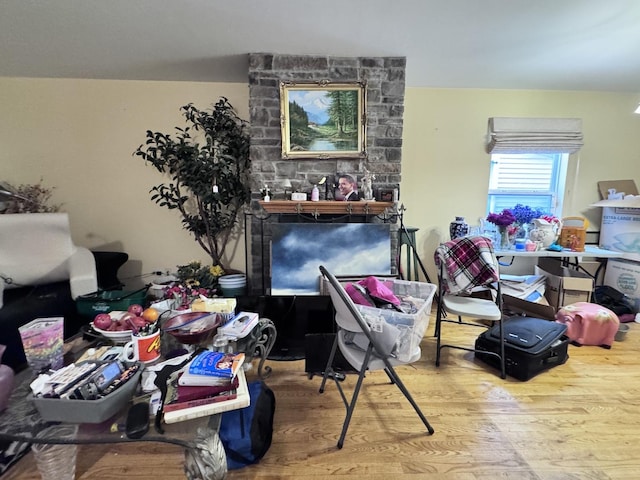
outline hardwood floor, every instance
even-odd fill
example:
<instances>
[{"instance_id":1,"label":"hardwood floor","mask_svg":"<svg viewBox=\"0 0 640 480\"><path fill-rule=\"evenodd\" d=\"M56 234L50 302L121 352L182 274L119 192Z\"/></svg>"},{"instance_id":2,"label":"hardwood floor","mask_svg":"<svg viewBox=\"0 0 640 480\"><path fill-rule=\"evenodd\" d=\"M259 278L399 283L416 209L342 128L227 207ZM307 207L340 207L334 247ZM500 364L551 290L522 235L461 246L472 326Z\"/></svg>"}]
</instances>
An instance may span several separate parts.
<instances>
[{"instance_id":1,"label":"hardwood floor","mask_svg":"<svg viewBox=\"0 0 640 480\"><path fill-rule=\"evenodd\" d=\"M364 478L371 479L444 479L467 480L519 479L552 480L569 479L612 480L640 478L639 429L640 421L640 325L633 323L624 341L615 343L611 350L590 346L580 347L570 346L568 362L523 383L513 379L501 380L496 371L475 360L472 353L445 349L441 368L434 367L433 317L431 326L422 343L422 359L411 366L398 368L398 372L435 429L435 434L430 436L408 403L382 372L371 373L367 377L342 451L336 448L345 411L335 385L330 383L324 394L317 393L321 377L309 379L304 370L304 361L268 362L274 369L268 383L276 393L277 404L273 445L260 464L228 473L229 480ZM76 479L183 479L182 465L183 455L178 447L139 443L134 445L100 446L81 446ZM29 453L2 480L40 479L32 457ZM449 339L471 345L481 329L445 325L444 335ZM350 375L344 383L345 388L353 386L355 378Z\"/></svg>"}]
</instances>

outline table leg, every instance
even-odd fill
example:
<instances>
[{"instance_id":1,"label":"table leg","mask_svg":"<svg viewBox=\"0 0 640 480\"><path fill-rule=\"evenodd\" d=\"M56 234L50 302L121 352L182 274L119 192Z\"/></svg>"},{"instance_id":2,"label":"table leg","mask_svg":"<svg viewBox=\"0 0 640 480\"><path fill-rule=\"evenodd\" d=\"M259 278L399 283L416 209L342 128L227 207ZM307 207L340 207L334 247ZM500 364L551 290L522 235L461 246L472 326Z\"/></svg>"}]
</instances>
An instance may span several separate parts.
<instances>
[{"instance_id":1,"label":"table leg","mask_svg":"<svg viewBox=\"0 0 640 480\"><path fill-rule=\"evenodd\" d=\"M245 352L248 361L256 357L260 359L258 367L258 374L261 379L267 378L270 374L272 369L268 366L264 368L264 364L276 340L277 332L274 324L269 318L261 318L258 323L247 336L239 341L237 347L238 351Z\"/></svg>"},{"instance_id":2,"label":"table leg","mask_svg":"<svg viewBox=\"0 0 640 480\"><path fill-rule=\"evenodd\" d=\"M184 470L188 480L222 480L226 477L227 469L226 455L223 445L219 438L217 431L207 428L199 428L194 443L194 447L185 449L185 459Z\"/></svg>"}]
</instances>

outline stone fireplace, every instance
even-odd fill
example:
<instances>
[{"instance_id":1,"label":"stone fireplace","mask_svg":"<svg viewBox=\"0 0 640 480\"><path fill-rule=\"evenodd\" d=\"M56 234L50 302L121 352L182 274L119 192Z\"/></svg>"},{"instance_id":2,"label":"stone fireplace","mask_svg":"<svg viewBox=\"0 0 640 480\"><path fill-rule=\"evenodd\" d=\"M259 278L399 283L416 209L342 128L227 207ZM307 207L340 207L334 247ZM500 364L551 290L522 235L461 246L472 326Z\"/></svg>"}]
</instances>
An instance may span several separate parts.
<instances>
[{"instance_id":1,"label":"stone fireplace","mask_svg":"<svg viewBox=\"0 0 640 480\"><path fill-rule=\"evenodd\" d=\"M384 222L392 224L392 230L397 232L397 217L390 208L377 213L367 210L358 212L336 213L331 210L309 215L291 212L289 204L287 211L279 211L272 206L270 214L261 206L259 190L267 184L275 200L285 200L285 183L290 182L294 190L309 193L314 183L323 177L332 178L337 173L363 173L365 169L375 175L374 188L394 189L399 187L401 176L402 142L406 59L402 57L362 57L306 56L256 53L249 56L249 102L251 133L252 185L254 192L250 212L247 216L247 257L250 294L266 294L270 283L270 224L283 221ZM282 158L280 107L280 82L312 82L325 80L331 82L366 82L366 158L340 158L318 159ZM397 250L397 235L392 235L392 273L396 273L395 259Z\"/></svg>"}]
</instances>

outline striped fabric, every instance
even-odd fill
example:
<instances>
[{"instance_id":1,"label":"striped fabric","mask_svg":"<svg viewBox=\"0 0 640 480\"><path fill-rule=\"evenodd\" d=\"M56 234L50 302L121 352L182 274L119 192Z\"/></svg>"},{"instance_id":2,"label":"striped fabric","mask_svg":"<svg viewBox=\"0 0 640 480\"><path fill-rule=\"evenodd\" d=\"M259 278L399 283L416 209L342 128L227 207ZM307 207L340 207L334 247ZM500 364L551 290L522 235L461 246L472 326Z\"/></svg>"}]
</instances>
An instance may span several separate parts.
<instances>
[{"instance_id":1,"label":"striped fabric","mask_svg":"<svg viewBox=\"0 0 640 480\"><path fill-rule=\"evenodd\" d=\"M497 267L497 261L495 257L491 241L482 236L474 236L455 239L440 245L436 250L434 258L437 267L444 266L442 272L444 293L455 294L470 293L474 288L496 282L500 279Z\"/></svg>"}]
</instances>

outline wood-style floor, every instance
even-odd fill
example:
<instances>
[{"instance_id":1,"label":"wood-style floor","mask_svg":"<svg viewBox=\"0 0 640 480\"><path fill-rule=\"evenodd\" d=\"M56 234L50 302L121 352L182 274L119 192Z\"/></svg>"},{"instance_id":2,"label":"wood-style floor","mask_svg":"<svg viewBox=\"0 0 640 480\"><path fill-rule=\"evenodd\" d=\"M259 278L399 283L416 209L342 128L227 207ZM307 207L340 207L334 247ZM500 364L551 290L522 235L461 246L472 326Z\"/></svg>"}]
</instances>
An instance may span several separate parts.
<instances>
[{"instance_id":1,"label":"wood-style floor","mask_svg":"<svg viewBox=\"0 0 640 480\"><path fill-rule=\"evenodd\" d=\"M335 385L329 384L324 394L317 393L321 377L308 378L304 371L304 361L272 362L273 374L268 383L276 393L277 405L273 443L269 452L259 464L229 473L228 479L369 479L433 479L482 480L505 479L555 480L566 479L640 479L640 325L633 323L624 341L615 343L611 350L590 346L581 347L569 346L569 361L526 382L511 379L501 380L495 371L474 360L473 354L457 350L445 350L442 367L434 367L433 320L422 344L422 360L397 370L436 430L430 437L408 403L381 371L367 375L343 450L335 448L345 411ZM178 447L139 443L113 446L81 446L75 478L96 480L127 479L153 480L184 478L182 469L183 453ZM32 455L28 453L2 480L40 479ZM471 327L445 325L447 338L471 345L480 330ZM349 389L354 383L354 377L349 375L344 384Z\"/></svg>"}]
</instances>

